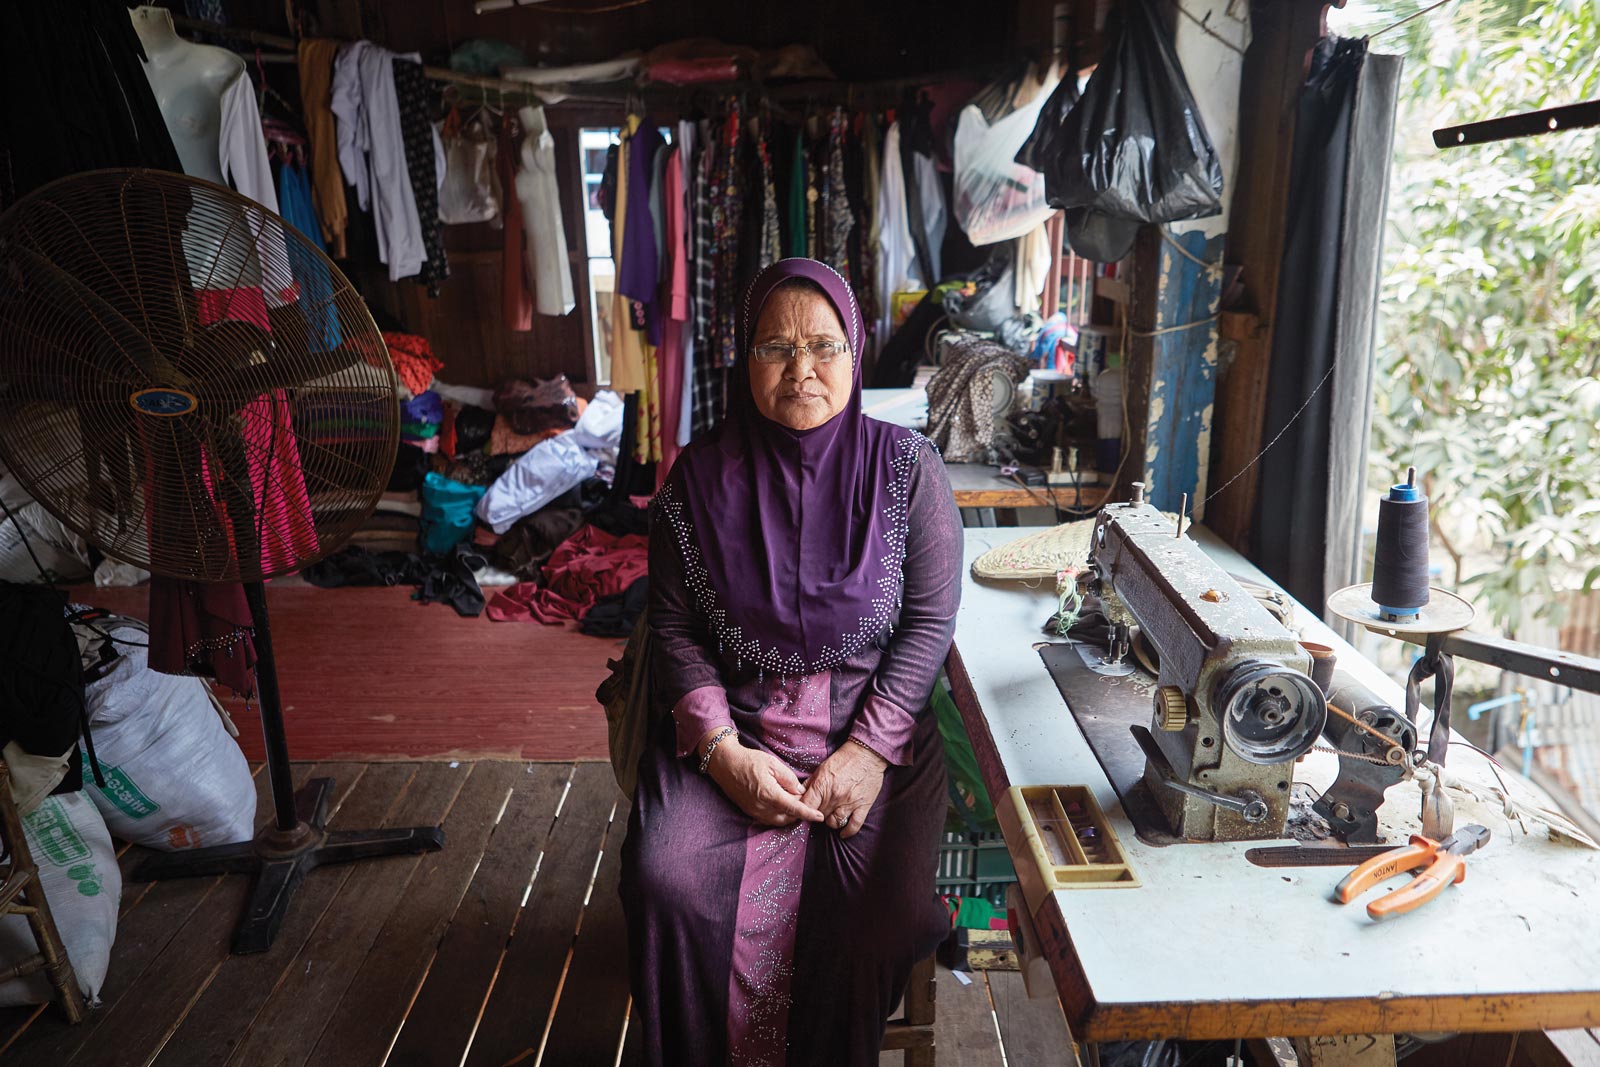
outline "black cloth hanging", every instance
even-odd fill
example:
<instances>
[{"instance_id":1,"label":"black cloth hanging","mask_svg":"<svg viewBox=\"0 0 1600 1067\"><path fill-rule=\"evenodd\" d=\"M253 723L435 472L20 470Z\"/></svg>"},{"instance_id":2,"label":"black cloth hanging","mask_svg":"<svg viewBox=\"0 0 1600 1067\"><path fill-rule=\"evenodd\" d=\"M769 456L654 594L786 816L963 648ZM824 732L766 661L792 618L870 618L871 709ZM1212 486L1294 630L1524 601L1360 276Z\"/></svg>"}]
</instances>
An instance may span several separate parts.
<instances>
[{"instance_id":1,"label":"black cloth hanging","mask_svg":"<svg viewBox=\"0 0 1600 1067\"><path fill-rule=\"evenodd\" d=\"M1362 563L1361 512L1372 393L1377 290L1400 66L1400 57L1369 55L1365 41L1329 37L1318 43L1297 109L1285 243L1262 435L1263 442L1276 442L1261 460L1252 536L1254 561L1312 611L1321 612L1328 592L1358 580Z\"/></svg>"},{"instance_id":2,"label":"black cloth hanging","mask_svg":"<svg viewBox=\"0 0 1600 1067\"><path fill-rule=\"evenodd\" d=\"M429 115L433 89L420 64L396 56L392 61L392 74L399 104L404 152L421 228L427 258L416 278L427 286L430 297L438 298L442 280L449 277L448 263L443 245L441 224L438 211L438 179L431 121Z\"/></svg>"},{"instance_id":3,"label":"black cloth hanging","mask_svg":"<svg viewBox=\"0 0 1600 1067\"><path fill-rule=\"evenodd\" d=\"M29 755L54 758L68 753L68 773L52 794L75 792L82 788L81 759L75 741L88 734L82 663L79 646L65 615L65 595L47 586L0 582L0 748L13 742Z\"/></svg>"},{"instance_id":4,"label":"black cloth hanging","mask_svg":"<svg viewBox=\"0 0 1600 1067\"><path fill-rule=\"evenodd\" d=\"M141 64L145 54L129 17L128 5L112 0L61 0L52 4L8 4L6 31L0 42L0 210L47 182L70 174L107 167L140 166L182 173L182 166Z\"/></svg>"}]
</instances>

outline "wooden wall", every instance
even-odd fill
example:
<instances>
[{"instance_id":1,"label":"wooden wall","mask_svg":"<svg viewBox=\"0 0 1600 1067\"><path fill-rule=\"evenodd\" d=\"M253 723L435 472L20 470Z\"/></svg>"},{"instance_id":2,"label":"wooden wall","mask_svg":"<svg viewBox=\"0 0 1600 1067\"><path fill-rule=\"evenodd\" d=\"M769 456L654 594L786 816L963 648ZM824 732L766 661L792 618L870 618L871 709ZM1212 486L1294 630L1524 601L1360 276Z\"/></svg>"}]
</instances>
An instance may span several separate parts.
<instances>
[{"instance_id":1,"label":"wooden wall","mask_svg":"<svg viewBox=\"0 0 1600 1067\"><path fill-rule=\"evenodd\" d=\"M548 377L564 373L572 382L587 382L593 377L589 335L588 290L577 127L561 126L553 128L565 231L578 307L562 318L534 314L530 332L507 330L502 313L503 231L484 224L445 226L444 236L451 274L435 299L416 281L390 282L379 264L349 270L369 304L402 323L409 331L427 337L445 367L439 377L454 384L492 387L511 377Z\"/></svg>"}]
</instances>

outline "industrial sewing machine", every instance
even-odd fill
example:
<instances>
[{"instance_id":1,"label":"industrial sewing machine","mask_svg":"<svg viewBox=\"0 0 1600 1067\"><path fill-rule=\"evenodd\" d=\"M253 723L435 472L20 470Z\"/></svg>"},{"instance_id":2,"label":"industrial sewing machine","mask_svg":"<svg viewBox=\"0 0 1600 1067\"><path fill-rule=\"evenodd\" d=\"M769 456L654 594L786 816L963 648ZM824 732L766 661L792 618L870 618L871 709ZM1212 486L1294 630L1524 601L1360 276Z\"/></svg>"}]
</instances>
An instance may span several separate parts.
<instances>
[{"instance_id":1,"label":"industrial sewing machine","mask_svg":"<svg viewBox=\"0 0 1600 1067\"><path fill-rule=\"evenodd\" d=\"M1112 628L1109 658L1129 655L1129 632L1136 626L1155 654L1157 673L1149 728L1131 727L1146 758L1144 778L1174 835L1187 840L1231 840L1281 837L1289 811L1294 760L1313 747L1323 730L1328 710L1323 692L1309 675L1312 659L1295 635L1155 508L1144 503L1141 485L1130 502L1105 506L1094 529L1089 558L1094 583Z\"/></svg>"}]
</instances>

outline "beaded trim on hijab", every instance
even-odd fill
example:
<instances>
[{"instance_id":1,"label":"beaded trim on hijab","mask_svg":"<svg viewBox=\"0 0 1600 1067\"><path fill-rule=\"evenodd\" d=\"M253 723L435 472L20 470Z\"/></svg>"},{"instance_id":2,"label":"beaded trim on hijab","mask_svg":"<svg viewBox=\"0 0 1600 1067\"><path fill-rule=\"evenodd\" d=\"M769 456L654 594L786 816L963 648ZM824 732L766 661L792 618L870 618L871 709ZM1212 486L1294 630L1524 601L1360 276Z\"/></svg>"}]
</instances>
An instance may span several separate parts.
<instances>
[{"instance_id":1,"label":"beaded trim on hijab","mask_svg":"<svg viewBox=\"0 0 1600 1067\"><path fill-rule=\"evenodd\" d=\"M815 661L808 663L797 653L784 657L778 650L746 636L721 608L694 535L693 526L670 481L655 495L660 515L667 520L676 538L685 567L686 581L698 607L707 618L721 654L733 654L738 670L749 664L763 674L794 676L816 673L838 667L876 640L900 606L907 533L910 477L925 447L933 447L926 437L913 430L897 443L885 514L890 526L887 550L881 561L887 576L879 580L880 592L871 599L872 611L861 618L855 631L840 634L837 648L825 645Z\"/></svg>"}]
</instances>

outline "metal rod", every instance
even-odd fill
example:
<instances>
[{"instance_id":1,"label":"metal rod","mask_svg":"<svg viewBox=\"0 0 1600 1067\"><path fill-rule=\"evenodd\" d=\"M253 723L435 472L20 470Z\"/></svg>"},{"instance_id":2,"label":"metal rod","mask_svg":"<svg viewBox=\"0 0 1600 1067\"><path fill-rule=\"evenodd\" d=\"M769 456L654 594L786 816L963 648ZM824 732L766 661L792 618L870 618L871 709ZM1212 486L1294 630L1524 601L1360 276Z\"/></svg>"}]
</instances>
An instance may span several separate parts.
<instances>
[{"instance_id":1,"label":"metal rod","mask_svg":"<svg viewBox=\"0 0 1600 1067\"><path fill-rule=\"evenodd\" d=\"M1600 99L1583 102L1437 129L1432 133L1435 147L1442 149L1487 143L1547 133L1600 126Z\"/></svg>"},{"instance_id":2,"label":"metal rod","mask_svg":"<svg viewBox=\"0 0 1600 1067\"><path fill-rule=\"evenodd\" d=\"M298 818L274 655L271 641L264 584L260 582L245 582L244 589L254 624L254 645L257 657L255 672L267 766L275 813L275 823L278 830L288 832L297 827Z\"/></svg>"},{"instance_id":3,"label":"metal rod","mask_svg":"<svg viewBox=\"0 0 1600 1067\"><path fill-rule=\"evenodd\" d=\"M1369 41L1413 20L1429 13L1454 1L1452 0L1438 0L1435 3L1367 35Z\"/></svg>"},{"instance_id":4,"label":"metal rod","mask_svg":"<svg viewBox=\"0 0 1600 1067\"><path fill-rule=\"evenodd\" d=\"M1431 645L1436 637L1438 650L1445 654L1491 665L1510 672L1551 682L1585 692L1600 693L1600 659L1465 631L1459 631L1445 635L1398 634L1409 643Z\"/></svg>"}]
</instances>

